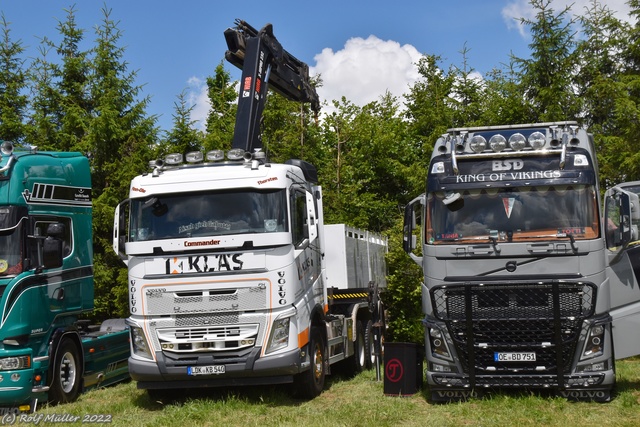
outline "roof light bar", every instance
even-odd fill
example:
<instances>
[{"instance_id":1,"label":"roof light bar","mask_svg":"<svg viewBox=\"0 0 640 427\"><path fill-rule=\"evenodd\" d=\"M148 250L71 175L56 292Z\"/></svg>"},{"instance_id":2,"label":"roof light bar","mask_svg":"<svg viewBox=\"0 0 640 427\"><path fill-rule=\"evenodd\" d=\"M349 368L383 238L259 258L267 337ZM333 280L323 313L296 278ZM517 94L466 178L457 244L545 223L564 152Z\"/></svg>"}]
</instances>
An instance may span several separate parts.
<instances>
[{"instance_id":1,"label":"roof light bar","mask_svg":"<svg viewBox=\"0 0 640 427\"><path fill-rule=\"evenodd\" d=\"M199 151L194 151L196 152L190 152L186 154L186 162L191 163L198 163L203 161L204 159L203 153Z\"/></svg>"},{"instance_id":2,"label":"roof light bar","mask_svg":"<svg viewBox=\"0 0 640 427\"><path fill-rule=\"evenodd\" d=\"M487 147L487 143L486 138L485 138L481 135L474 135L471 140L469 144L470 149L475 152L479 153L483 152L486 148Z\"/></svg>"},{"instance_id":3,"label":"roof light bar","mask_svg":"<svg viewBox=\"0 0 640 427\"><path fill-rule=\"evenodd\" d=\"M546 137L542 132L536 131L531 134L528 139L529 144L532 148L536 150L540 149L544 147L546 143Z\"/></svg>"},{"instance_id":4,"label":"roof light bar","mask_svg":"<svg viewBox=\"0 0 640 427\"><path fill-rule=\"evenodd\" d=\"M509 146L515 151L519 151L523 150L526 146L527 145L527 141L525 137L520 133L515 133L509 137Z\"/></svg>"},{"instance_id":5,"label":"roof light bar","mask_svg":"<svg viewBox=\"0 0 640 427\"><path fill-rule=\"evenodd\" d=\"M496 134L491 137L489 141L489 144L492 150L497 153L503 151L507 146L507 141L505 137L500 134Z\"/></svg>"},{"instance_id":6,"label":"roof light bar","mask_svg":"<svg viewBox=\"0 0 640 427\"><path fill-rule=\"evenodd\" d=\"M165 158L165 164L168 165L175 165L183 163L183 155L180 153L174 153L167 155Z\"/></svg>"},{"instance_id":7,"label":"roof light bar","mask_svg":"<svg viewBox=\"0 0 640 427\"><path fill-rule=\"evenodd\" d=\"M244 160L245 150L240 148L234 148L236 149L232 149L227 152L227 159L233 161L240 160Z\"/></svg>"},{"instance_id":8,"label":"roof light bar","mask_svg":"<svg viewBox=\"0 0 640 427\"><path fill-rule=\"evenodd\" d=\"M222 150L213 150L206 153L206 160L208 161L212 161L214 162L224 160L224 151Z\"/></svg>"}]
</instances>

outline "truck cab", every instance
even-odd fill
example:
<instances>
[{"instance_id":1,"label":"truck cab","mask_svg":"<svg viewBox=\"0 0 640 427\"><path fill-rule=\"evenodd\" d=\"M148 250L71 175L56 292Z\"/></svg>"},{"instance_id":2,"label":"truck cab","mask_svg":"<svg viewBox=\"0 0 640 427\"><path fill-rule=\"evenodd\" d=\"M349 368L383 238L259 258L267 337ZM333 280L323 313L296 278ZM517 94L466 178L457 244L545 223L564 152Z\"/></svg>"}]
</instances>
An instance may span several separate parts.
<instances>
[{"instance_id":1,"label":"truck cab","mask_svg":"<svg viewBox=\"0 0 640 427\"><path fill-rule=\"evenodd\" d=\"M386 239L341 225L324 225L321 187L315 166L295 158L282 163L271 163L261 146L260 123L268 86L291 100L310 103L316 112L319 107L318 97L308 76L308 66L282 48L269 23L259 31L239 19L236 26L225 31L228 48L226 59L243 70L232 147L227 151L175 153L151 162L152 170L131 180L129 199L119 204L114 217L113 247L129 269L130 326L132 349L129 365L131 375L141 389L160 396L168 389L292 383L297 394L311 399L321 393L331 365L342 362L355 372L374 365L374 346L376 313L381 313L377 291L386 284L384 262Z\"/></svg>"},{"instance_id":2,"label":"truck cab","mask_svg":"<svg viewBox=\"0 0 640 427\"><path fill-rule=\"evenodd\" d=\"M635 279L628 274L629 260L625 260L635 235L632 223L638 201L629 203L622 189L607 196L607 211L616 224L608 229L602 222L597 160L592 136L575 121L452 129L435 143L425 192L408 205L405 212L405 250L425 271L422 288L428 382L434 401L458 400L496 388L551 389L571 399L609 401L615 382L615 358L639 353L639 342L623 337L637 320L639 296L632 284Z\"/></svg>"},{"instance_id":3,"label":"truck cab","mask_svg":"<svg viewBox=\"0 0 640 427\"><path fill-rule=\"evenodd\" d=\"M128 378L126 362L128 354L127 332L121 322L120 333L111 335L90 330L79 319L80 315L93 309L93 279L91 193L90 169L87 158L79 153L38 152L34 149L14 151L12 143L4 141L1 146L0 175L0 406L32 411L39 401L65 402L73 400L83 390ZM107 351L95 351L100 346ZM105 336L96 341L99 335Z\"/></svg>"}]
</instances>

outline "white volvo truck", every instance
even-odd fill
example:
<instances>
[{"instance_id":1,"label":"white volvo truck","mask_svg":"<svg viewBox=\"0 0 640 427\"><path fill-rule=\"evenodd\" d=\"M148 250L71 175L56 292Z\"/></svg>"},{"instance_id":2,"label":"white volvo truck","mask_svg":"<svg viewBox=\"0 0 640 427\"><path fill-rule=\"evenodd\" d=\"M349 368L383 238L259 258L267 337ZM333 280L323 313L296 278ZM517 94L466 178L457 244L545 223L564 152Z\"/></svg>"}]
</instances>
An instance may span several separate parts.
<instances>
[{"instance_id":1,"label":"white volvo truck","mask_svg":"<svg viewBox=\"0 0 640 427\"><path fill-rule=\"evenodd\" d=\"M130 374L140 388L153 392L181 388L294 383L300 396L311 398L323 391L325 377L334 363L342 361L356 372L375 363L383 322L379 291L386 286L386 238L344 225L326 225L323 218L322 193L314 166L302 160L290 160L282 164L270 164L261 148L258 128L268 84L290 99L309 102L317 109L318 97L309 82L308 67L282 49L268 24L259 32L241 20L224 34L230 47L226 58L243 70L233 146L229 152L174 154L151 163L151 171L132 180L129 198L118 206L114 220L114 249L128 265L132 354L129 360Z\"/></svg>"}]
</instances>

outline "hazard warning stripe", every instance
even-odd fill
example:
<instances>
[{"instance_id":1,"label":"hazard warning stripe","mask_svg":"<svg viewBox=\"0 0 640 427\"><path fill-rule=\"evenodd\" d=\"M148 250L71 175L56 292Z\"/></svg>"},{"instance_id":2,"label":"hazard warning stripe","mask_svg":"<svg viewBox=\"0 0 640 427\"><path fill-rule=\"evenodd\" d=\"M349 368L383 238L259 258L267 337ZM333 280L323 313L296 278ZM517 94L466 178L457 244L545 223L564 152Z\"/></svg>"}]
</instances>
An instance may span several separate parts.
<instances>
[{"instance_id":1,"label":"hazard warning stripe","mask_svg":"<svg viewBox=\"0 0 640 427\"><path fill-rule=\"evenodd\" d=\"M340 294L328 295L328 298L340 299L355 298L365 298L369 295L366 293L352 293L350 294Z\"/></svg>"}]
</instances>

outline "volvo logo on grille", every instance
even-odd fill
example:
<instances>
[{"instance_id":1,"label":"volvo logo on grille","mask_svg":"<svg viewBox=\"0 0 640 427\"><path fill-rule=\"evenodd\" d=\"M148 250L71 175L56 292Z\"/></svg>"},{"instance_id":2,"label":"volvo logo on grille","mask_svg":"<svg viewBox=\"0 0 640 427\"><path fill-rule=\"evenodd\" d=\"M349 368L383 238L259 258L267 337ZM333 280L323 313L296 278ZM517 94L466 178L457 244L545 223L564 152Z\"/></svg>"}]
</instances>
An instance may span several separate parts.
<instances>
[{"instance_id":1,"label":"volvo logo on grille","mask_svg":"<svg viewBox=\"0 0 640 427\"><path fill-rule=\"evenodd\" d=\"M515 261L511 261L507 262L505 267L508 272L514 272L517 268L517 262Z\"/></svg>"}]
</instances>

